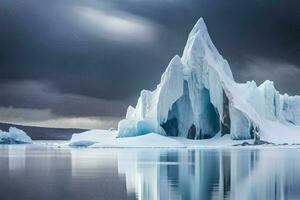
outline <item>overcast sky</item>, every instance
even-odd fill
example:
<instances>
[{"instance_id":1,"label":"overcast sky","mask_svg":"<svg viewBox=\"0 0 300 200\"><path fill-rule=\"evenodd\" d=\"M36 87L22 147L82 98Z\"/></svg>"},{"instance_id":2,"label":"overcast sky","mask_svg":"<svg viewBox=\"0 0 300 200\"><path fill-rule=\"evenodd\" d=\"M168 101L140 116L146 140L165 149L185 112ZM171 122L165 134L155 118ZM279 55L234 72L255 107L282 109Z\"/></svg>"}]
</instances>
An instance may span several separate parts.
<instances>
[{"instance_id":1,"label":"overcast sky","mask_svg":"<svg viewBox=\"0 0 300 200\"><path fill-rule=\"evenodd\" d=\"M235 78L239 83L254 79L259 85L266 79L274 80L276 89L291 94L300 94L300 25L299 0L280 1L276 0L250 0L246 1L234 0L90 0L0 0L0 121L42 126L61 127L104 128L115 126L117 121L125 115L127 106L131 104L135 105L141 89L154 89L171 58L176 54L181 55L189 32L198 18L203 17L206 23L213 42L223 56L230 64Z\"/></svg>"}]
</instances>

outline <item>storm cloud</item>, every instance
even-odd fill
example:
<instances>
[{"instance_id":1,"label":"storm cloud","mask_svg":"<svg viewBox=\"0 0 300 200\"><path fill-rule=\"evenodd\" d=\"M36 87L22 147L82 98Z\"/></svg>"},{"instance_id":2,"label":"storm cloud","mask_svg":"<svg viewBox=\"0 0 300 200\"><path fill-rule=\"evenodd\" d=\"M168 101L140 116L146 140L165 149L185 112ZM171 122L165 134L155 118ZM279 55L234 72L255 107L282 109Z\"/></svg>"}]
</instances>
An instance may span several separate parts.
<instances>
[{"instance_id":1,"label":"storm cloud","mask_svg":"<svg viewBox=\"0 0 300 200\"><path fill-rule=\"evenodd\" d=\"M84 124L82 119L92 119L93 123L85 123L84 126L99 127L94 119L106 119L101 122L115 121L125 115L127 106L135 103L141 89L154 89L169 61L176 54L181 54L189 32L199 17L204 18L213 41L220 52L229 61L236 81L243 82L252 79L260 83L267 79L274 81L276 87L283 93L300 94L300 72L300 28L299 1L293 0L289 1L259 0L249 1L173 0L162 1L154 0L99 1L59 0L46 1L32 0L2 0L0 6L0 120L21 123L37 123L38 119L13 120L19 115L23 115L24 110L41 119L38 124L54 126L58 118L63 119L59 126L71 126L65 119L78 119L77 126Z\"/></svg>"}]
</instances>

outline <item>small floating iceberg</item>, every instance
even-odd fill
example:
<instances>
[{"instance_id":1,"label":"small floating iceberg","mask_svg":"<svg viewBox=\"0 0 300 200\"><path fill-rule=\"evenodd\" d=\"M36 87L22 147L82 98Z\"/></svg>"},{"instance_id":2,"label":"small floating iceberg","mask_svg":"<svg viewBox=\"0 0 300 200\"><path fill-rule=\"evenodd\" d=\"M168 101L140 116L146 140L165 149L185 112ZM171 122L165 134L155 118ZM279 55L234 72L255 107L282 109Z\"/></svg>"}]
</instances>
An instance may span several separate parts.
<instances>
[{"instance_id":1,"label":"small floating iceberg","mask_svg":"<svg viewBox=\"0 0 300 200\"><path fill-rule=\"evenodd\" d=\"M32 140L24 131L14 127L10 127L8 132L2 131L0 129L0 144L28 144L32 143Z\"/></svg>"}]
</instances>

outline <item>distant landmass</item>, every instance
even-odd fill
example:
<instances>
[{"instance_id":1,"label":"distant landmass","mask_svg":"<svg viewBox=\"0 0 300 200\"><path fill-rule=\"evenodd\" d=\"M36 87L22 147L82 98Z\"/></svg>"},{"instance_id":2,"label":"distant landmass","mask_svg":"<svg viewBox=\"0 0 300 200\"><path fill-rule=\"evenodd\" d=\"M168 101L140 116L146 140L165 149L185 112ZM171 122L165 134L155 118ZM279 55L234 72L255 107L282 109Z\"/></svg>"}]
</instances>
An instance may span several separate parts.
<instances>
[{"instance_id":1,"label":"distant landmass","mask_svg":"<svg viewBox=\"0 0 300 200\"><path fill-rule=\"evenodd\" d=\"M8 131L9 127L15 127L22 130L26 132L28 136L30 136L32 140L70 140L73 133L80 133L88 130L86 129L66 128L53 128L43 127L27 126L0 122L0 129L3 131Z\"/></svg>"}]
</instances>

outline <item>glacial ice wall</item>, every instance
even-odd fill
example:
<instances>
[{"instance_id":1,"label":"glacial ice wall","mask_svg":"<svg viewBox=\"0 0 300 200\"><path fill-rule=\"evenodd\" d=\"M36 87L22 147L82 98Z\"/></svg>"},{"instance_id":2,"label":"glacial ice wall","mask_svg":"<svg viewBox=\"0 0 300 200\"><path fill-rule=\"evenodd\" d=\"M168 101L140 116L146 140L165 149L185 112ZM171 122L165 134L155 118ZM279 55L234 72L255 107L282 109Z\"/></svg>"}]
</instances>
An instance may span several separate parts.
<instances>
[{"instance_id":1,"label":"glacial ice wall","mask_svg":"<svg viewBox=\"0 0 300 200\"><path fill-rule=\"evenodd\" d=\"M264 138L264 136L269 136L269 132L289 130L296 133L300 124L300 96L291 97L286 94L282 96L274 87L273 82L267 81L259 86L253 81L242 84L235 82L228 62L221 56L212 42L203 19L200 18L190 33L181 58L177 55L171 60L159 83L154 91L143 90L138 100L136 107L129 106L125 119L121 120L118 125L119 137L124 137L140 135L155 132L164 135L186 137L192 139L200 139L211 138L219 132L223 135L230 134L232 139L237 139ZM281 136L276 135L279 139Z\"/></svg>"}]
</instances>

